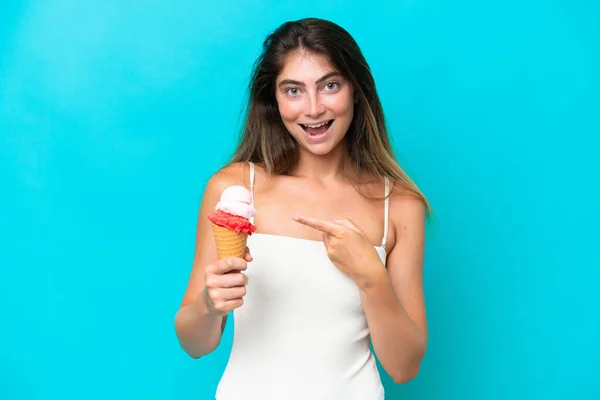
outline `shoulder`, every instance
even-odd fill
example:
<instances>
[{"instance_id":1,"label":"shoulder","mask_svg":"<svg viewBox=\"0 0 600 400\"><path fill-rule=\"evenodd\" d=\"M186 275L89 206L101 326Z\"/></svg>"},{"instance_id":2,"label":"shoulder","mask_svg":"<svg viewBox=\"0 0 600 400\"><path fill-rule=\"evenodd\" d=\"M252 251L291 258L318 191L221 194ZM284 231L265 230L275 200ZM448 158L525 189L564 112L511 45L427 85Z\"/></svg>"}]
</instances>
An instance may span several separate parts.
<instances>
[{"instance_id":1,"label":"shoulder","mask_svg":"<svg viewBox=\"0 0 600 400\"><path fill-rule=\"evenodd\" d=\"M419 217L425 217L426 209L426 205L424 199L419 193L400 184L391 185L390 202L390 208L391 212L393 207L394 216L401 216L407 214L413 215L417 213Z\"/></svg>"},{"instance_id":2,"label":"shoulder","mask_svg":"<svg viewBox=\"0 0 600 400\"><path fill-rule=\"evenodd\" d=\"M229 186L236 185L241 185L250 190L250 174L251 176L250 164L245 162L236 162L227 165L220 169L208 180L205 190L205 196L211 197L218 196ZM255 185L265 181L268 175L262 165L254 163Z\"/></svg>"},{"instance_id":3,"label":"shoulder","mask_svg":"<svg viewBox=\"0 0 600 400\"><path fill-rule=\"evenodd\" d=\"M394 185L390 194L389 203L390 222L394 231L395 243L404 237L409 236L415 236L420 237L424 236L425 231L426 213L426 203L422 196L418 193L400 184Z\"/></svg>"},{"instance_id":4,"label":"shoulder","mask_svg":"<svg viewBox=\"0 0 600 400\"><path fill-rule=\"evenodd\" d=\"M237 163L232 163L225 166L212 175L208 181L206 187L206 194L220 193L229 186L234 185L242 185L249 188L250 182L250 167L248 163L236 162Z\"/></svg>"}]
</instances>

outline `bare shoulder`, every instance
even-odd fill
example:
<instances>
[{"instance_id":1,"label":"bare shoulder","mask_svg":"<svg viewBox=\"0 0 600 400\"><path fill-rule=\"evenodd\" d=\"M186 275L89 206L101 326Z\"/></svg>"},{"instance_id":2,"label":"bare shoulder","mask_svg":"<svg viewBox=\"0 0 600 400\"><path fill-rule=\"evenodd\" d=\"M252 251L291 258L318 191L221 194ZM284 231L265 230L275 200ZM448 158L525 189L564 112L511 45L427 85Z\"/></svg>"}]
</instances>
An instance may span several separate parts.
<instances>
[{"instance_id":1,"label":"bare shoulder","mask_svg":"<svg viewBox=\"0 0 600 400\"><path fill-rule=\"evenodd\" d=\"M215 194L219 194L227 187L233 185L241 185L249 187L249 165L246 163L232 163L218 170L208 181L206 188L205 196L207 195L210 197Z\"/></svg>"},{"instance_id":2,"label":"bare shoulder","mask_svg":"<svg viewBox=\"0 0 600 400\"><path fill-rule=\"evenodd\" d=\"M402 185L395 185L390 196L390 221L394 234L394 245L404 237L410 236L418 238L424 236L426 216L426 207L425 202L418 193Z\"/></svg>"},{"instance_id":3,"label":"bare shoulder","mask_svg":"<svg viewBox=\"0 0 600 400\"><path fill-rule=\"evenodd\" d=\"M418 217L425 217L425 210L426 212L425 202L418 193L401 185L395 185L392 190L390 197L390 203L392 215L400 216L405 215L416 215Z\"/></svg>"}]
</instances>

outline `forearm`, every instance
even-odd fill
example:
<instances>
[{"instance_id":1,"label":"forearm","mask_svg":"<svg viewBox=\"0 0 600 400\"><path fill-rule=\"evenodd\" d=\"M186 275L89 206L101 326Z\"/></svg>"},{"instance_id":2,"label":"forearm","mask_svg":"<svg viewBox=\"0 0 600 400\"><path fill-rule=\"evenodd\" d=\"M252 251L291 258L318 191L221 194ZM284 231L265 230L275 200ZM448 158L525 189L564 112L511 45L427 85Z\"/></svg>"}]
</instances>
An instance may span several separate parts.
<instances>
[{"instance_id":1,"label":"forearm","mask_svg":"<svg viewBox=\"0 0 600 400\"><path fill-rule=\"evenodd\" d=\"M175 328L178 339L182 348L193 358L198 358L211 352L216 349L220 341L222 333L222 326L225 317L210 315L206 302L204 301L191 303L180 308L175 317Z\"/></svg>"},{"instance_id":2,"label":"forearm","mask_svg":"<svg viewBox=\"0 0 600 400\"><path fill-rule=\"evenodd\" d=\"M377 268L377 272L360 285L360 291L374 350L387 373L398 383L405 382L415 377L425 353L426 347L425 335L413 322L402 306L395 293L386 271L382 268Z\"/></svg>"}]
</instances>

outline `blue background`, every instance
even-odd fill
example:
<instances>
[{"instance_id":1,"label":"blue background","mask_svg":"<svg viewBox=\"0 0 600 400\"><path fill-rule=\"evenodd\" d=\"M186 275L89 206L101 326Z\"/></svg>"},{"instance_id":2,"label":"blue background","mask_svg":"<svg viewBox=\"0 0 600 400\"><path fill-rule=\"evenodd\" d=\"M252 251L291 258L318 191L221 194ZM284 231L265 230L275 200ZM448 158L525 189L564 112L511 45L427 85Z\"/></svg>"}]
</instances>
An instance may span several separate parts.
<instances>
[{"instance_id":1,"label":"blue background","mask_svg":"<svg viewBox=\"0 0 600 400\"><path fill-rule=\"evenodd\" d=\"M266 34L284 21L313 15L337 21L356 37L373 69L400 161L430 198L438 216L429 228L424 271L431 342L419 376L406 385L395 385L384 376L388 399L599 399L600 318L598 292L600 262L597 250L600 112L600 4L596 1L451 1L319 2L158 0L143 2L45 0L1 1L0 14L0 399L210 399L227 361L233 327L229 323L220 349L201 360L191 360L178 346L172 322L185 288L193 254L196 217L205 181L231 154L237 135L250 67Z\"/></svg>"}]
</instances>

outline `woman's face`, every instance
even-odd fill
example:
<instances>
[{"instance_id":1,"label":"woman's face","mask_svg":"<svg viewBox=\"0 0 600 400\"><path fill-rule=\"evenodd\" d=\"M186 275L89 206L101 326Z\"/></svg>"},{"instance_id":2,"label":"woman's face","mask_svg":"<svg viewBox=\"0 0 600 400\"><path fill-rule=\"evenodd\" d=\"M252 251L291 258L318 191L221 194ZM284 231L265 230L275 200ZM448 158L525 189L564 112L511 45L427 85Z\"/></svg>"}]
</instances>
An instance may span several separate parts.
<instances>
[{"instance_id":1,"label":"woman's face","mask_svg":"<svg viewBox=\"0 0 600 400\"><path fill-rule=\"evenodd\" d=\"M299 144L305 149L316 155L324 155L329 153L341 143L352 121L354 110L354 97L352 85L332 67L327 58L323 56L301 51L292 53L286 57L282 70L276 80L276 96L279 112L286 128Z\"/></svg>"}]
</instances>

